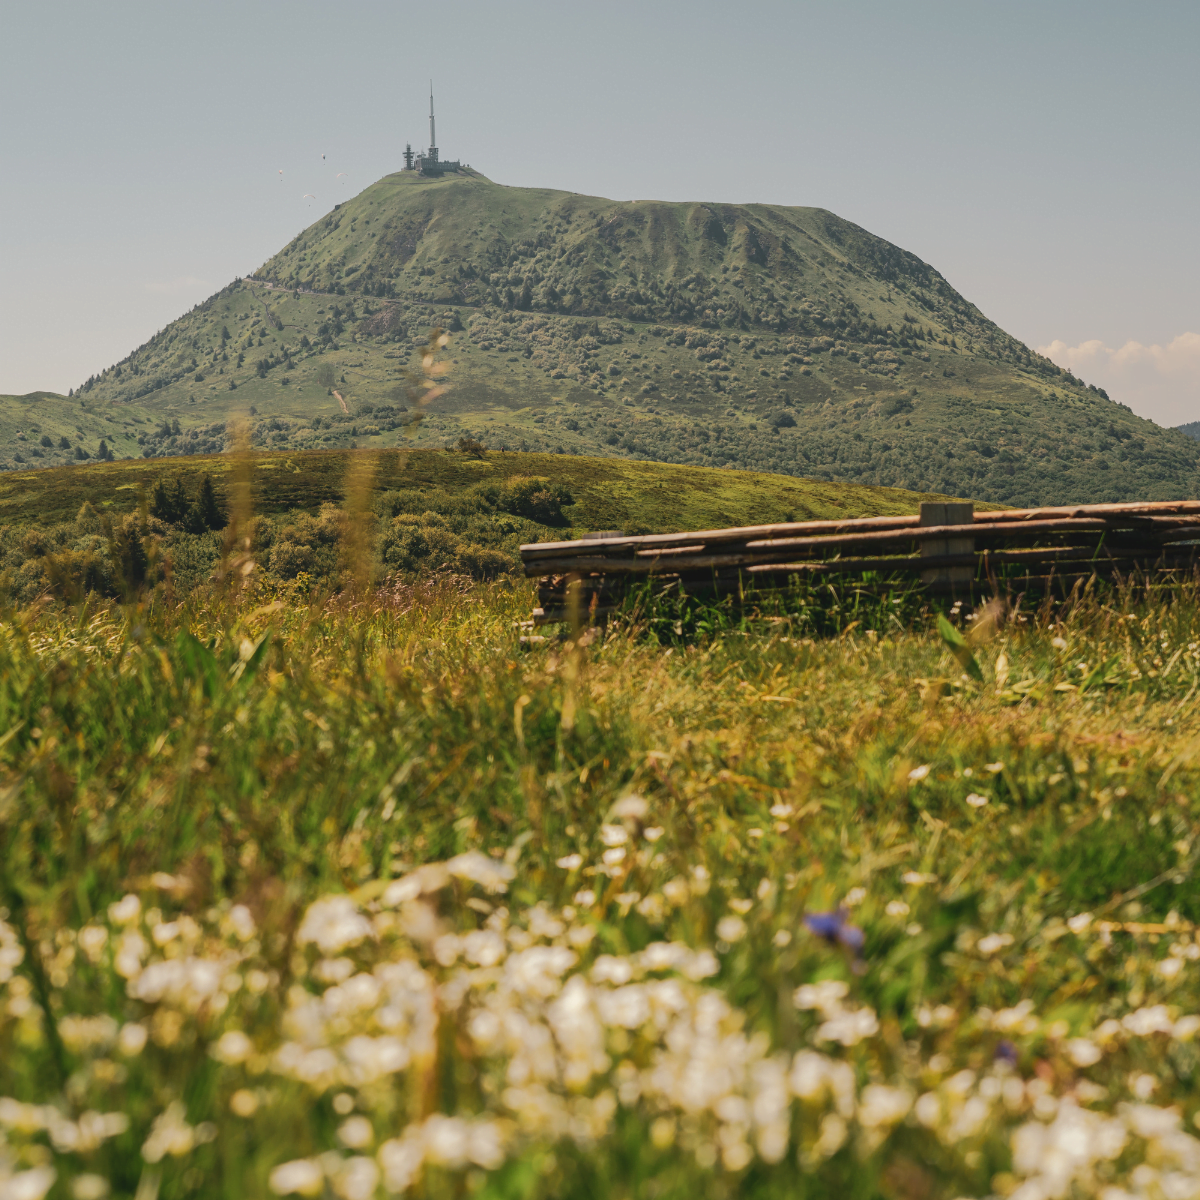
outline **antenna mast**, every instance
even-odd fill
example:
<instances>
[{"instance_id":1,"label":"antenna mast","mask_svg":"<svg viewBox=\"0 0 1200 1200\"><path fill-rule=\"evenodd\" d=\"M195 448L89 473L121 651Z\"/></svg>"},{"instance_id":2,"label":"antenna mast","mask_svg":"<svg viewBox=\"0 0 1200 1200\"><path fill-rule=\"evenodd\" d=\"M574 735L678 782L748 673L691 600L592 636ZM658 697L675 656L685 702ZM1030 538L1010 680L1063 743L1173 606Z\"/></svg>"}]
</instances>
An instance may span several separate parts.
<instances>
[{"instance_id":1,"label":"antenna mast","mask_svg":"<svg viewBox=\"0 0 1200 1200\"><path fill-rule=\"evenodd\" d=\"M432 80L430 82L431 89L430 94L430 144L429 151L431 159L436 162L438 157L437 151L435 131L434 102Z\"/></svg>"}]
</instances>

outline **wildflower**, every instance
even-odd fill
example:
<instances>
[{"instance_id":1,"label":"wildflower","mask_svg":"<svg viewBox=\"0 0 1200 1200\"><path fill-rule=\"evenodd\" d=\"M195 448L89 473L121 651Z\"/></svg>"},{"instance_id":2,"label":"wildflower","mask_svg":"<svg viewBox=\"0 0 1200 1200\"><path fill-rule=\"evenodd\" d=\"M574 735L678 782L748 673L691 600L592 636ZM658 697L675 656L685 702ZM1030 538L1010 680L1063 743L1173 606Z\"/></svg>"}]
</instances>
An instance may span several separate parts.
<instances>
[{"instance_id":1,"label":"wildflower","mask_svg":"<svg viewBox=\"0 0 1200 1200\"><path fill-rule=\"evenodd\" d=\"M1171 981L1179 975L1183 967L1183 960L1177 957L1169 957L1156 963L1155 970L1164 980Z\"/></svg>"},{"instance_id":2,"label":"wildflower","mask_svg":"<svg viewBox=\"0 0 1200 1200\"><path fill-rule=\"evenodd\" d=\"M910 870L904 873L901 877L902 882L908 885L915 886L923 886L927 884L932 884L937 882L937 876L929 873L924 873Z\"/></svg>"},{"instance_id":3,"label":"wildflower","mask_svg":"<svg viewBox=\"0 0 1200 1200\"><path fill-rule=\"evenodd\" d=\"M681 906L686 903L689 895L689 886L686 879L678 876L664 884L662 888L662 893L667 902L677 907Z\"/></svg>"},{"instance_id":4,"label":"wildflower","mask_svg":"<svg viewBox=\"0 0 1200 1200\"><path fill-rule=\"evenodd\" d=\"M247 907L239 904L232 907L226 917L226 923L228 928L239 941L246 942L256 935L256 926L252 915Z\"/></svg>"},{"instance_id":5,"label":"wildflower","mask_svg":"<svg viewBox=\"0 0 1200 1200\"><path fill-rule=\"evenodd\" d=\"M908 778L910 782L918 782L923 780L930 774L931 766L927 764L920 765L912 769L908 774Z\"/></svg>"},{"instance_id":6,"label":"wildflower","mask_svg":"<svg viewBox=\"0 0 1200 1200\"><path fill-rule=\"evenodd\" d=\"M1066 640L1060 636L1056 636L1051 641L1051 645L1056 649L1064 650L1067 646Z\"/></svg>"},{"instance_id":7,"label":"wildflower","mask_svg":"<svg viewBox=\"0 0 1200 1200\"><path fill-rule=\"evenodd\" d=\"M298 1159L280 1165L271 1170L267 1184L276 1195L299 1194L305 1196L316 1196L322 1191L324 1179L324 1173L319 1163L311 1159Z\"/></svg>"},{"instance_id":8,"label":"wildflower","mask_svg":"<svg viewBox=\"0 0 1200 1200\"><path fill-rule=\"evenodd\" d=\"M847 907L854 907L862 903L866 898L867 894L865 889L861 887L856 887L847 892L843 900L843 904Z\"/></svg>"},{"instance_id":9,"label":"wildflower","mask_svg":"<svg viewBox=\"0 0 1200 1200\"><path fill-rule=\"evenodd\" d=\"M94 964L98 962L102 951L108 940L108 930L101 926L93 925L86 925L79 932L77 939L79 945L90 962ZM0 982L4 977L0 971ZM4 951L0 950L0 956Z\"/></svg>"},{"instance_id":10,"label":"wildflower","mask_svg":"<svg viewBox=\"0 0 1200 1200\"><path fill-rule=\"evenodd\" d=\"M259 1107L259 1099L255 1093L247 1089L239 1089L232 1094L229 1102L231 1111L236 1115L245 1118L252 1117Z\"/></svg>"},{"instance_id":11,"label":"wildflower","mask_svg":"<svg viewBox=\"0 0 1200 1200\"><path fill-rule=\"evenodd\" d=\"M72 1181L72 1192L73 1200L104 1200L110 1190L108 1181L99 1175L91 1173L85 1173L75 1177Z\"/></svg>"},{"instance_id":12,"label":"wildflower","mask_svg":"<svg viewBox=\"0 0 1200 1200\"><path fill-rule=\"evenodd\" d=\"M1093 918L1091 912L1086 912L1072 916L1068 919L1066 923L1070 931L1075 934L1079 935L1086 931L1090 924Z\"/></svg>"},{"instance_id":13,"label":"wildflower","mask_svg":"<svg viewBox=\"0 0 1200 1200\"><path fill-rule=\"evenodd\" d=\"M790 944L792 939L792 935L790 931L785 929L781 929L776 931L772 939L772 944L777 948L783 948Z\"/></svg>"},{"instance_id":14,"label":"wildflower","mask_svg":"<svg viewBox=\"0 0 1200 1200\"><path fill-rule=\"evenodd\" d=\"M556 866L563 870L574 871L579 869L583 863L582 854L574 853L562 857L556 860Z\"/></svg>"},{"instance_id":15,"label":"wildflower","mask_svg":"<svg viewBox=\"0 0 1200 1200\"><path fill-rule=\"evenodd\" d=\"M154 1121L149 1136L142 1148L142 1157L147 1163L156 1164L166 1156L181 1157L189 1153L197 1145L216 1137L216 1128L206 1123L195 1127L186 1123L184 1105L177 1100L172 1102Z\"/></svg>"},{"instance_id":16,"label":"wildflower","mask_svg":"<svg viewBox=\"0 0 1200 1200\"><path fill-rule=\"evenodd\" d=\"M833 912L815 913L806 914L803 920L804 925L813 933L831 943L838 943L857 954L861 951L866 937L861 929L847 922L845 909L839 909Z\"/></svg>"},{"instance_id":17,"label":"wildflower","mask_svg":"<svg viewBox=\"0 0 1200 1200\"><path fill-rule=\"evenodd\" d=\"M144 1025L130 1022L123 1025L118 1035L117 1044L121 1053L128 1057L133 1057L141 1053L146 1044L148 1037L148 1032Z\"/></svg>"},{"instance_id":18,"label":"wildflower","mask_svg":"<svg viewBox=\"0 0 1200 1200\"><path fill-rule=\"evenodd\" d=\"M833 1016L819 1027L816 1033L817 1039L823 1041L836 1041L847 1047L856 1045L865 1038L873 1036L878 1032L879 1026L875 1012L867 1006L854 1011L844 1011Z\"/></svg>"},{"instance_id":19,"label":"wildflower","mask_svg":"<svg viewBox=\"0 0 1200 1200\"><path fill-rule=\"evenodd\" d=\"M334 954L346 947L358 943L371 936L373 931L370 922L359 912L353 900L346 895L332 895L318 900L308 907L295 939L300 944L316 943L320 950L327 955Z\"/></svg>"},{"instance_id":20,"label":"wildflower","mask_svg":"<svg viewBox=\"0 0 1200 1200\"><path fill-rule=\"evenodd\" d=\"M118 902L109 905L108 910L109 919L115 924L126 925L136 921L140 915L141 909L140 899L134 894L130 893L125 896Z\"/></svg>"},{"instance_id":21,"label":"wildflower","mask_svg":"<svg viewBox=\"0 0 1200 1200\"><path fill-rule=\"evenodd\" d=\"M729 907L736 913L740 915L744 915L750 911L753 906L753 902L745 898L734 898L729 901Z\"/></svg>"},{"instance_id":22,"label":"wildflower","mask_svg":"<svg viewBox=\"0 0 1200 1200\"><path fill-rule=\"evenodd\" d=\"M624 845L628 840L628 833L623 827L616 825L602 824L599 833L601 842L608 847L615 847Z\"/></svg>"},{"instance_id":23,"label":"wildflower","mask_svg":"<svg viewBox=\"0 0 1200 1200\"><path fill-rule=\"evenodd\" d=\"M666 830L662 827L649 827L643 830L643 837L648 841L652 843L657 842L664 834Z\"/></svg>"},{"instance_id":24,"label":"wildflower","mask_svg":"<svg viewBox=\"0 0 1200 1200\"><path fill-rule=\"evenodd\" d=\"M1004 764L999 761L985 764L985 769L991 773L996 774L1004 770Z\"/></svg>"},{"instance_id":25,"label":"wildflower","mask_svg":"<svg viewBox=\"0 0 1200 1200\"><path fill-rule=\"evenodd\" d=\"M352 1149L362 1149L370 1145L374 1139L374 1131L370 1122L365 1116L357 1115L345 1120L338 1130L339 1140L346 1146Z\"/></svg>"},{"instance_id":26,"label":"wildflower","mask_svg":"<svg viewBox=\"0 0 1200 1200\"><path fill-rule=\"evenodd\" d=\"M506 892L508 883L516 874L515 867L506 862L498 861L477 851L469 851L446 861L445 868L449 875L469 880L480 885L487 891L494 894Z\"/></svg>"},{"instance_id":27,"label":"wildflower","mask_svg":"<svg viewBox=\"0 0 1200 1200\"><path fill-rule=\"evenodd\" d=\"M886 905L885 910L886 915L897 918L907 916L910 912L910 906L905 902L901 900L893 900Z\"/></svg>"},{"instance_id":28,"label":"wildflower","mask_svg":"<svg viewBox=\"0 0 1200 1200\"><path fill-rule=\"evenodd\" d=\"M1012 934L1002 933L994 933L980 938L976 945L978 952L985 956L990 956L1012 944L1014 940Z\"/></svg>"},{"instance_id":29,"label":"wildflower","mask_svg":"<svg viewBox=\"0 0 1200 1200\"><path fill-rule=\"evenodd\" d=\"M906 1116L913 1104L913 1095L906 1087L891 1087L879 1084L869 1084L863 1090L857 1114L860 1124L866 1127L888 1126L896 1124Z\"/></svg>"},{"instance_id":30,"label":"wildflower","mask_svg":"<svg viewBox=\"0 0 1200 1200\"><path fill-rule=\"evenodd\" d=\"M619 846L604 851L602 855L602 862L609 867L614 867L621 863L626 857L626 851L624 847Z\"/></svg>"},{"instance_id":31,"label":"wildflower","mask_svg":"<svg viewBox=\"0 0 1200 1200\"><path fill-rule=\"evenodd\" d=\"M1017 1064L1019 1056L1016 1045L1010 1039L1002 1039L997 1045L994 1054L994 1058L997 1063L1002 1063L1013 1068Z\"/></svg>"},{"instance_id":32,"label":"wildflower","mask_svg":"<svg viewBox=\"0 0 1200 1200\"><path fill-rule=\"evenodd\" d=\"M596 897L595 892L589 889L585 889L576 893L573 898L576 905L584 908L588 908L594 905L596 901Z\"/></svg>"},{"instance_id":33,"label":"wildflower","mask_svg":"<svg viewBox=\"0 0 1200 1200\"><path fill-rule=\"evenodd\" d=\"M355 1156L346 1160L333 1176L334 1191L343 1200L372 1200L376 1196L380 1177L379 1167L373 1159L365 1156Z\"/></svg>"},{"instance_id":34,"label":"wildflower","mask_svg":"<svg viewBox=\"0 0 1200 1200\"><path fill-rule=\"evenodd\" d=\"M210 1054L220 1062L231 1065L243 1062L250 1057L253 1052L253 1044L248 1036L244 1032L237 1030L230 1030L223 1034L219 1040L210 1048Z\"/></svg>"},{"instance_id":35,"label":"wildflower","mask_svg":"<svg viewBox=\"0 0 1200 1200\"><path fill-rule=\"evenodd\" d=\"M1067 1042L1065 1048L1068 1056L1074 1065L1081 1068L1092 1066L1102 1058L1103 1052L1099 1046L1092 1040L1083 1037L1071 1039Z\"/></svg>"},{"instance_id":36,"label":"wildflower","mask_svg":"<svg viewBox=\"0 0 1200 1200\"><path fill-rule=\"evenodd\" d=\"M615 804L611 815L619 819L642 820L648 811L648 803L641 795L631 794L624 797Z\"/></svg>"},{"instance_id":37,"label":"wildflower","mask_svg":"<svg viewBox=\"0 0 1200 1200\"><path fill-rule=\"evenodd\" d=\"M10 1197L14 1200L41 1200L49 1192L57 1177L55 1169L48 1166L39 1166L32 1169L0 1177L3 1187L3 1194L6 1200Z\"/></svg>"},{"instance_id":38,"label":"wildflower","mask_svg":"<svg viewBox=\"0 0 1200 1200\"><path fill-rule=\"evenodd\" d=\"M983 807L989 803L989 797L978 793L970 793L966 798L966 802L969 806L977 808Z\"/></svg>"},{"instance_id":39,"label":"wildflower","mask_svg":"<svg viewBox=\"0 0 1200 1200\"><path fill-rule=\"evenodd\" d=\"M848 994L849 988L847 983L841 980L824 980L814 984L804 984L797 988L793 996L794 1005L801 1010L818 1010L827 1015L841 1011L841 1000Z\"/></svg>"},{"instance_id":40,"label":"wildflower","mask_svg":"<svg viewBox=\"0 0 1200 1200\"><path fill-rule=\"evenodd\" d=\"M1146 1036L1157 1032L1171 1033L1174 1029L1164 1004L1141 1008L1127 1015L1122 1019L1121 1024L1128 1032L1140 1036Z\"/></svg>"},{"instance_id":41,"label":"wildflower","mask_svg":"<svg viewBox=\"0 0 1200 1200\"><path fill-rule=\"evenodd\" d=\"M740 917L731 915L723 917L717 924L716 929L718 939L731 944L741 940L746 935L746 926Z\"/></svg>"}]
</instances>

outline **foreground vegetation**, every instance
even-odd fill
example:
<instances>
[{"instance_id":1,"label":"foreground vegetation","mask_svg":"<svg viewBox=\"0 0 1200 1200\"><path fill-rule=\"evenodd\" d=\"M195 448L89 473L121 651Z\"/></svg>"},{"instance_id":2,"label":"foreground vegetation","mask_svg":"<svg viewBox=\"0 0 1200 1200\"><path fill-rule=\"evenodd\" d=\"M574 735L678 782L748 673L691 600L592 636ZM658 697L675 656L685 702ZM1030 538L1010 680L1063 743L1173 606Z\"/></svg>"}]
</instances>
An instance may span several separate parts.
<instances>
[{"instance_id":1,"label":"foreground vegetation","mask_svg":"<svg viewBox=\"0 0 1200 1200\"><path fill-rule=\"evenodd\" d=\"M1197 891L1200 598L1187 590L1146 603L1131 595L1090 598L1069 613L984 615L962 648L920 616L906 629L880 605L817 641L796 621L746 619L686 643L632 624L541 643L520 634L531 599L526 585L445 579L315 601L239 568L219 588L138 604L39 605L11 611L0 630L0 1131L0 1189L19 1197L336 1195L351 1200L410 1191L419 1196L838 1196L1189 1197L1200 1192Z\"/></svg>"}]
</instances>

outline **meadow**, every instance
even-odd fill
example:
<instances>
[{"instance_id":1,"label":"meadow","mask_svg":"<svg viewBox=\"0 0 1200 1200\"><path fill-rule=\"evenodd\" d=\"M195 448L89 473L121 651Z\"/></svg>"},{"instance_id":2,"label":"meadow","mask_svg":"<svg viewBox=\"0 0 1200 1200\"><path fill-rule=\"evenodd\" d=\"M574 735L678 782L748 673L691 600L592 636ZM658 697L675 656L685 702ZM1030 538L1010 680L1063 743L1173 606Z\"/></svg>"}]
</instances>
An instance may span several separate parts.
<instances>
[{"instance_id":1,"label":"meadow","mask_svg":"<svg viewBox=\"0 0 1200 1200\"><path fill-rule=\"evenodd\" d=\"M10 607L0 628L0 1193L7 1197L335 1196L340 1197L846 1196L1183 1199L1200 1193L1197 781L1200 597L1189 587L1158 596L1089 592L1068 609L982 613L959 647L930 613L828 604L825 638L800 616L713 613L685 638L648 615L540 641L523 631L533 591L525 582L423 577L315 595L246 568L244 553L216 584L181 594Z\"/></svg>"}]
</instances>

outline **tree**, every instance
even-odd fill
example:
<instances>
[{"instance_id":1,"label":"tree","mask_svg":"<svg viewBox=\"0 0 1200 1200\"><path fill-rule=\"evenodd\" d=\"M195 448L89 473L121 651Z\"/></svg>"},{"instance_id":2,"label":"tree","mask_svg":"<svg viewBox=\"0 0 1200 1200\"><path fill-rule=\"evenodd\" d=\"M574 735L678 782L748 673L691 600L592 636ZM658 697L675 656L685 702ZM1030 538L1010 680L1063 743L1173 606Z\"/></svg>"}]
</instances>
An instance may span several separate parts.
<instances>
[{"instance_id":1,"label":"tree","mask_svg":"<svg viewBox=\"0 0 1200 1200\"><path fill-rule=\"evenodd\" d=\"M202 479L197 507L202 520L208 529L219 529L224 527L225 519L218 506L215 493L210 476L206 475Z\"/></svg>"},{"instance_id":2,"label":"tree","mask_svg":"<svg viewBox=\"0 0 1200 1200\"><path fill-rule=\"evenodd\" d=\"M327 388L331 388L335 381L334 369L331 363L322 362L317 366L315 377L318 385Z\"/></svg>"},{"instance_id":3,"label":"tree","mask_svg":"<svg viewBox=\"0 0 1200 1200\"><path fill-rule=\"evenodd\" d=\"M62 435L59 440L58 444L60 449L70 449L70 443L68 438L64 435Z\"/></svg>"}]
</instances>

